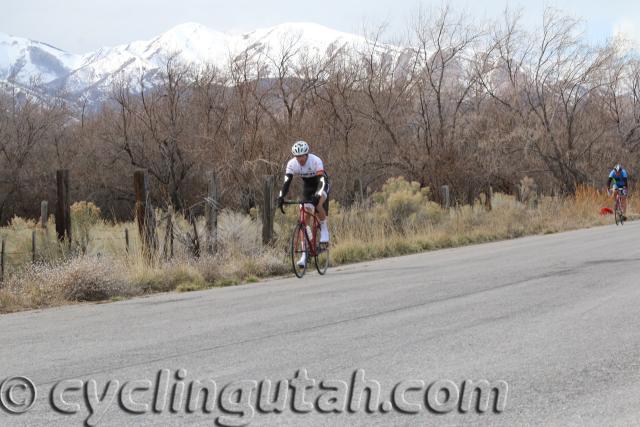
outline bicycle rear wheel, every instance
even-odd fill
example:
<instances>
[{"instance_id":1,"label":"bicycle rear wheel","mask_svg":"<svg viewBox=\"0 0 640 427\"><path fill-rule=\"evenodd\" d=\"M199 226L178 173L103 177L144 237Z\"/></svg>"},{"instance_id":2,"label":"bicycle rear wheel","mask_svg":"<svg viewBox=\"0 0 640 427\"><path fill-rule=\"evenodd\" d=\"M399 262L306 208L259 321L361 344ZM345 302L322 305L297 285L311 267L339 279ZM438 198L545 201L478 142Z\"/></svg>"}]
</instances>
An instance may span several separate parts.
<instances>
[{"instance_id":1,"label":"bicycle rear wheel","mask_svg":"<svg viewBox=\"0 0 640 427\"><path fill-rule=\"evenodd\" d=\"M320 275L324 275L328 269L329 263L329 243L321 243L319 240L320 229L318 228L316 231L316 240L317 244L314 258L317 271Z\"/></svg>"},{"instance_id":2,"label":"bicycle rear wheel","mask_svg":"<svg viewBox=\"0 0 640 427\"><path fill-rule=\"evenodd\" d=\"M290 253L293 271L297 278L302 278L306 272L308 261L308 245L305 231L302 225L300 223L294 227L293 233L291 238ZM298 260L304 255L306 261L303 266L298 266Z\"/></svg>"}]
</instances>

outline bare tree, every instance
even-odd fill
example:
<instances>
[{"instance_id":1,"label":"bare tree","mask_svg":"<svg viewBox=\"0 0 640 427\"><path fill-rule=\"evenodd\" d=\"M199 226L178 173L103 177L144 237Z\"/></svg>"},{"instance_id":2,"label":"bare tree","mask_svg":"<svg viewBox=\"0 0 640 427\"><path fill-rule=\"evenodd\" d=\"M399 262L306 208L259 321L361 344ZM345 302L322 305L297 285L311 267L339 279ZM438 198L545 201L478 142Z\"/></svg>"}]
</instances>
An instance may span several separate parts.
<instances>
[{"instance_id":1,"label":"bare tree","mask_svg":"<svg viewBox=\"0 0 640 427\"><path fill-rule=\"evenodd\" d=\"M67 112L63 103L56 99L46 100L35 97L27 91L21 90L12 85L0 98L0 188L0 220L5 221L8 214L15 214L16 200L26 196L25 192L29 189L29 193L35 193L34 189L39 185L44 170L34 170L32 166L47 149L47 141L51 134L65 128L68 118Z\"/></svg>"},{"instance_id":2,"label":"bare tree","mask_svg":"<svg viewBox=\"0 0 640 427\"><path fill-rule=\"evenodd\" d=\"M602 68L607 64L611 54L611 49L595 49L580 43L577 20L559 15L548 8L545 12L542 34L526 77L527 82L524 86L525 95L531 114L530 126L536 130L530 133L529 143L565 192L574 192L577 185L588 181L582 164L596 143L603 137L604 130L600 127L594 127L588 113L589 102L592 95L606 84L601 78Z\"/></svg>"},{"instance_id":3,"label":"bare tree","mask_svg":"<svg viewBox=\"0 0 640 427\"><path fill-rule=\"evenodd\" d=\"M453 13L448 6L444 6L437 14L431 14L421 10L417 13L413 28L415 39L415 82L416 106L413 123L415 123L414 150L423 154L411 160L419 163L414 167L421 181L437 185L454 182L457 172L462 166L469 168L467 153L473 151L473 146L476 141L464 138L460 128L461 120L468 117L473 110L472 99L477 83L477 74L473 72L474 48L484 33L473 26L464 16ZM457 183L456 187L460 190L462 183Z\"/></svg>"},{"instance_id":4,"label":"bare tree","mask_svg":"<svg viewBox=\"0 0 640 427\"><path fill-rule=\"evenodd\" d=\"M189 91L188 84L191 70L180 63L176 53L166 59L164 67L157 77L157 84L151 89L147 81L149 77L144 71L140 73L134 93L130 81L120 82L114 87L113 96L119 107L118 134L114 141L126 156L133 167L147 169L157 182L165 199L179 211L184 207L183 185L195 163L194 159L188 154L194 144L185 133L188 119L186 113Z\"/></svg>"}]
</instances>

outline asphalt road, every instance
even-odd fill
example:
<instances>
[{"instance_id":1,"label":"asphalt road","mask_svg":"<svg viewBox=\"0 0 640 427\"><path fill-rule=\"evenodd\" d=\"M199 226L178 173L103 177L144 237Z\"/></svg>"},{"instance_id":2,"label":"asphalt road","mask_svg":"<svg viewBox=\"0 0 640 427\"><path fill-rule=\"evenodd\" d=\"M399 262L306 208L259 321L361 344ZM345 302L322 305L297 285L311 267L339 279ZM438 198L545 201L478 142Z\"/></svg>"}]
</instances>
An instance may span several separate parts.
<instances>
[{"instance_id":1,"label":"asphalt road","mask_svg":"<svg viewBox=\"0 0 640 427\"><path fill-rule=\"evenodd\" d=\"M313 273L300 280L293 278L275 279L249 285L182 294L172 293L107 304L87 304L0 316L0 380L19 375L30 378L39 392L32 408L23 415L11 415L0 409L0 425L81 425L86 421L99 426L196 424L303 425L552 425L565 426L640 425L640 223L630 223L619 229L614 226L465 247L333 268L324 278ZM418 414L405 414L398 410L365 412L366 392L359 410L327 413L287 405L282 413L232 413L248 406L217 403L210 414L199 408L191 414L177 403L175 413L169 411L173 395L180 397L180 385L213 378L219 395L239 384L248 387L245 391L221 397L226 403L258 396L246 381L292 379L303 367L317 385L321 380L342 380L350 388L355 370L362 369L367 380L377 380L381 388L380 403L389 401L395 384L405 380L423 380L424 390L408 390L404 400L418 405ZM435 383L462 386L465 379L507 382L506 406L502 412L461 411L454 394L439 393L432 409L450 408L444 415L427 410L426 389ZM81 390L67 388L62 397L67 404L78 404L75 415L54 411L49 398L64 387L90 384L95 379L98 399L104 399L91 419ZM102 396L107 380L141 386L133 380L148 380L152 389L133 392L134 402L152 404L135 415L121 408L117 398L109 405L110 392L127 394L115 386ZM171 370L166 405L152 397L165 388L157 376L161 369ZM29 393L17 386L10 397L6 381L2 401L24 402ZM339 407L352 404L352 395L330 401ZM330 389L306 390L308 402ZM172 376L182 368L183 382ZM82 383L61 382L72 378Z\"/></svg>"}]
</instances>

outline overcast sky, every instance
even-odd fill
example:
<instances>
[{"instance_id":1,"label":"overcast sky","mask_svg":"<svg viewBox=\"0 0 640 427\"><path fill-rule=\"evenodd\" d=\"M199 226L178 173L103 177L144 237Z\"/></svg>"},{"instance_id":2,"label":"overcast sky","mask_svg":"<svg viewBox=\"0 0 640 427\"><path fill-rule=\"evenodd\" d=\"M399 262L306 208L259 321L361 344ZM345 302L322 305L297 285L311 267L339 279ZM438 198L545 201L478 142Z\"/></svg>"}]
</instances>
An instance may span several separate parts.
<instances>
[{"instance_id":1,"label":"overcast sky","mask_svg":"<svg viewBox=\"0 0 640 427\"><path fill-rule=\"evenodd\" d=\"M310 2L299 0L118 0L2 0L2 11L0 15L0 32L46 42L64 50L76 53L84 53L105 46L112 46L138 40L148 40L176 25L186 22L198 22L216 30L235 33L276 25L285 22L313 22L347 32L361 33L362 24L372 27L388 23L387 36L401 34L412 13L419 5L439 7L441 0L326 0ZM620 0L548 0L544 2L513 0L452 0L448 2L456 10L462 10L479 19L498 17L507 5L512 9L523 8L523 23L530 26L539 25L544 6L552 6L584 20L588 37L593 41L604 41L617 31L623 31L630 37L640 40L640 1Z\"/></svg>"}]
</instances>

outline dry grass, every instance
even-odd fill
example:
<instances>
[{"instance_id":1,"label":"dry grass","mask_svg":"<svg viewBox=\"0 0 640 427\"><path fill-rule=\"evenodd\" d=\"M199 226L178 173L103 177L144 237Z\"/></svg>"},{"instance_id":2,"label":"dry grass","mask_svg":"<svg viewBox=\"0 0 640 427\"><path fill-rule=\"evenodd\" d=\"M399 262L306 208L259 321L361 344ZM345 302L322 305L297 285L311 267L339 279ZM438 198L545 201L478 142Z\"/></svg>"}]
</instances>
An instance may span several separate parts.
<instances>
[{"instance_id":1,"label":"dry grass","mask_svg":"<svg viewBox=\"0 0 640 427\"><path fill-rule=\"evenodd\" d=\"M128 279L123 270L112 260L105 258L80 257L53 264L38 263L26 268L6 281L3 288L0 292L0 300L3 312L29 308L37 308L63 304L68 302L83 301L97 301L104 300L117 296L130 296L138 294L138 291Z\"/></svg>"},{"instance_id":2,"label":"dry grass","mask_svg":"<svg viewBox=\"0 0 640 427\"><path fill-rule=\"evenodd\" d=\"M613 219L609 216L600 217L599 208L612 205L611 199L604 193L591 188L580 188L574 198L561 198L543 197L535 204L525 204L517 202L514 197L501 194L494 195L493 208L489 213L480 202L473 206L460 206L447 212L431 202L420 202L420 208L402 208L412 213L405 217L402 225L399 229L388 204L397 201L397 197L379 200L379 204L370 210L343 212L336 227L336 241L332 248L333 264L339 264L403 254L520 237L535 234L545 234L612 223ZM636 217L640 207L637 200L629 200L629 217ZM415 199L415 193L406 197L407 203Z\"/></svg>"},{"instance_id":3,"label":"dry grass","mask_svg":"<svg viewBox=\"0 0 640 427\"><path fill-rule=\"evenodd\" d=\"M194 258L186 247L176 240L173 259L167 262L160 253L148 263L142 255L133 223L109 224L90 215L82 230L82 244L70 249L57 243L51 221L45 231L33 222L17 218L0 232L7 241L8 263L12 266L0 294L0 313L84 301L115 300L148 293L171 291L190 291L257 281L261 278L289 273L289 265L286 255L290 232L297 218L297 210L291 207L286 214L276 216L275 232L277 237L273 246L266 248L260 244L261 224L255 217L228 211L221 212L219 227L220 244L217 255ZM612 217L599 217L599 208L613 204L606 194L589 188L580 188L574 197L565 199L546 197L520 204L511 196L495 194L492 211L487 211L481 203L444 210L429 200L429 190L400 179L392 179L374 196L369 207L342 208L336 202L331 206L330 226L332 233L332 265L348 263L535 234L542 234L612 223ZM31 264L31 232L36 230L39 262ZM640 211L640 202L632 198L629 205L630 217ZM176 218L176 228L189 231L190 227L184 218ZM130 229L129 253L125 251L124 228ZM161 248L165 237L161 223L158 232ZM85 205L78 205L85 214L93 212ZM204 224L201 220L198 226L203 232Z\"/></svg>"}]
</instances>

